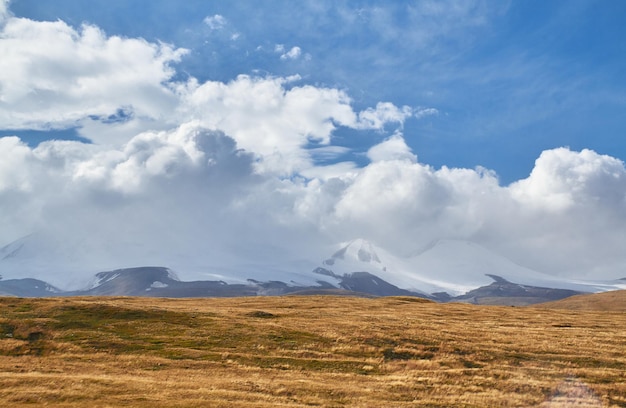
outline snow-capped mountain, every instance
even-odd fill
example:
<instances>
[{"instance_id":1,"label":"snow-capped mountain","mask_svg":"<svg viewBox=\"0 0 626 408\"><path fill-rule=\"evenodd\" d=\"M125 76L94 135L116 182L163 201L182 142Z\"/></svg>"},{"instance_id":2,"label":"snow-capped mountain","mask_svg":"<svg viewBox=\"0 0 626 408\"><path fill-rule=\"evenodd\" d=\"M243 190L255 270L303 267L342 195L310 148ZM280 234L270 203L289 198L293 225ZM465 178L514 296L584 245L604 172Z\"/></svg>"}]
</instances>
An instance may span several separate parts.
<instances>
[{"instance_id":1,"label":"snow-capped mountain","mask_svg":"<svg viewBox=\"0 0 626 408\"><path fill-rule=\"evenodd\" d=\"M65 237L58 237L50 236L44 233L33 233L8 244L0 249L0 275L7 279L33 278L47 281L57 287L65 289L77 289L86 285L94 274L102 270L111 269L111 265L102 261L107 248L93 248L89 242Z\"/></svg>"},{"instance_id":2,"label":"snow-capped mountain","mask_svg":"<svg viewBox=\"0 0 626 408\"><path fill-rule=\"evenodd\" d=\"M292 253L276 250L264 259L248 259L235 249L229 252L226 247L212 248L201 257L162 254L160 258L145 257L145 262L171 266L181 275L183 281L168 268L158 266L129 268L122 260L106 261L106 250L81 245L80 241L60 242L48 237L33 234L16 241L0 249L0 275L5 281L26 289L17 292L40 296L57 293L62 294L154 296L216 296L271 295L307 291L351 291L378 296L399 295L423 296L442 300L455 299L464 300L488 293L497 293L513 295L547 293L551 296L565 296L569 291L592 292L626 288L626 281L593 282L559 278L541 273L514 263L508 259L473 242L460 240L439 240L409 256L400 256L364 239L357 239L329 248L326 257L307 251L298 257ZM556 292L537 291L538 287L561 290ZM24 278L40 280L27 283ZM69 281L73 284L64 286L60 283ZM478 288L488 288L475 293Z\"/></svg>"},{"instance_id":3,"label":"snow-capped mountain","mask_svg":"<svg viewBox=\"0 0 626 408\"><path fill-rule=\"evenodd\" d=\"M383 249L364 239L357 239L342 244L330 257L322 262L321 269L328 271L330 276L346 276L356 272L367 272L384 280L397 287L425 294L439 291L443 288L430 285L416 273L410 267L406 262Z\"/></svg>"},{"instance_id":4,"label":"snow-capped mountain","mask_svg":"<svg viewBox=\"0 0 626 408\"><path fill-rule=\"evenodd\" d=\"M623 288L623 281L595 282L559 278L538 272L514 263L506 258L470 241L458 240L439 240L411 256L405 257L396 256L366 240L357 239L340 245L339 249L329 258L322 262L322 268L336 275L344 275L353 272L369 272L398 287L428 294L439 292L445 292L452 296L458 296L477 288L488 285L494 282L493 276L500 277L508 281L524 285L572 290L586 292L595 292L604 290L619 289Z\"/></svg>"},{"instance_id":5,"label":"snow-capped mountain","mask_svg":"<svg viewBox=\"0 0 626 408\"><path fill-rule=\"evenodd\" d=\"M589 282L578 282L573 280L559 279L522 266L473 242L461 240L439 240L419 253L407 259L410 267L431 284L442 287L448 293L460 294L481 286L487 285L493 282L492 276L497 276L518 284L585 291L601 290L601 287L595 288L597 284Z\"/></svg>"},{"instance_id":6,"label":"snow-capped mountain","mask_svg":"<svg viewBox=\"0 0 626 408\"><path fill-rule=\"evenodd\" d=\"M35 278L47 281L60 288L72 291L88 289L95 274L101 272L150 265L166 266L180 274L180 278L189 281L193 280L222 281L231 284L247 284L249 280L260 281L280 281L292 286L315 286L321 277L313 272L322 257L317 253L305 253L301 256L289 251L268 247L250 248L219 243L207 243L188 248L174 247L170 250L156 252L137 243L130 245L122 238L117 242L107 242L96 246L97 240L50 236L44 233L34 233L0 248L0 275L7 279ZM337 280L329 277L327 280L337 284Z\"/></svg>"}]
</instances>

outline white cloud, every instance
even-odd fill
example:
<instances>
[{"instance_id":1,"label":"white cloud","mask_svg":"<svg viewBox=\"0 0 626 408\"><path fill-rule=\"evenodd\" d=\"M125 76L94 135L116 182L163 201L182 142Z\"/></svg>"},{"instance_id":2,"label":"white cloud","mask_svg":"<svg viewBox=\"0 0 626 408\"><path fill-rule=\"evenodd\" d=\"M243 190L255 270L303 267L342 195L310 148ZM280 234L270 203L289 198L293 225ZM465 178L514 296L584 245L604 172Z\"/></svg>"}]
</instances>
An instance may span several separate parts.
<instances>
[{"instance_id":1,"label":"white cloud","mask_svg":"<svg viewBox=\"0 0 626 408\"><path fill-rule=\"evenodd\" d=\"M400 253L406 254L417 250L435 239L443 237L470 238L478 229L480 224L479 220L469 217L480 197L476 197L466 191L470 183L470 191L483 191L492 187L495 181L489 177L485 177L471 170L460 169L456 170L442 169L437 171L427 166L407 160L381 160L373 163L363 169L343 193L335 208L333 224L339 229L349 231L357 236L365 236L373 241L393 248Z\"/></svg>"},{"instance_id":2,"label":"white cloud","mask_svg":"<svg viewBox=\"0 0 626 408\"><path fill-rule=\"evenodd\" d=\"M121 108L130 108L136 118L143 118L165 120L167 114L173 110L176 104L176 97L165 83L175 74L171 64L177 62L187 52L182 49L176 49L166 44L153 44L141 39L130 39L113 36L108 38L97 26L84 25L78 31L61 21L51 22L41 22L12 17L7 20L0 33L0 88L0 128L34 128L39 129L68 127L89 116L104 118L114 114Z\"/></svg>"},{"instance_id":3,"label":"white cloud","mask_svg":"<svg viewBox=\"0 0 626 408\"><path fill-rule=\"evenodd\" d=\"M289 60L295 60L299 59L302 55L302 49L296 45L287 51L284 44L275 44L274 48L274 52L280 54L280 59L284 61ZM307 53L303 56L307 61L311 59L311 55ZM261 50L262 48L260 45L256 50Z\"/></svg>"},{"instance_id":4,"label":"white cloud","mask_svg":"<svg viewBox=\"0 0 626 408\"><path fill-rule=\"evenodd\" d=\"M216 14L212 16L208 16L202 21L212 30L219 30L225 27L228 21L222 15Z\"/></svg>"},{"instance_id":5,"label":"white cloud","mask_svg":"<svg viewBox=\"0 0 626 408\"><path fill-rule=\"evenodd\" d=\"M280 57L281 60L293 60L297 59L301 56L302 52L300 47L296 46L294 46L287 52L282 54Z\"/></svg>"},{"instance_id":6,"label":"white cloud","mask_svg":"<svg viewBox=\"0 0 626 408\"><path fill-rule=\"evenodd\" d=\"M313 166L305 169L300 172L301 175L310 179L318 179L318 181L327 181L331 179L344 178L348 175L358 173L357 165L353 162L340 162L334 164Z\"/></svg>"},{"instance_id":7,"label":"white cloud","mask_svg":"<svg viewBox=\"0 0 626 408\"><path fill-rule=\"evenodd\" d=\"M438 115L439 113L438 109L432 108L426 108L420 107L414 110L414 116L418 119L420 119L424 117Z\"/></svg>"},{"instance_id":8,"label":"white cloud","mask_svg":"<svg viewBox=\"0 0 626 408\"><path fill-rule=\"evenodd\" d=\"M21 163L28 159L31 153L27 146L16 137L5 137L0 139L0 191L12 190L23 191L31 190L32 188L28 175L16 171Z\"/></svg>"},{"instance_id":9,"label":"white cloud","mask_svg":"<svg viewBox=\"0 0 626 408\"><path fill-rule=\"evenodd\" d=\"M264 159L262 164L266 170L288 174L298 169L309 166L309 155L302 147L311 141L325 146L330 143L331 136L337 125L356 126L356 116L350 105L350 99L344 92L329 88L319 88L307 85L285 89L285 85L299 78L255 78L243 75L226 84L219 82L207 82L203 84L191 83L180 92L184 99L180 112L182 116L198 121L208 128L221 130L235 139L241 148L257 154Z\"/></svg>"},{"instance_id":10,"label":"white cloud","mask_svg":"<svg viewBox=\"0 0 626 408\"><path fill-rule=\"evenodd\" d=\"M510 189L515 198L526 204L554 211L566 210L575 206L592 206L604 202L623 204L626 190L626 175L623 162L610 156L600 155L593 151L585 149L580 152L574 152L566 148L560 148L543 152L536 162L530 177L513 184Z\"/></svg>"},{"instance_id":11,"label":"white cloud","mask_svg":"<svg viewBox=\"0 0 626 408\"><path fill-rule=\"evenodd\" d=\"M252 156L237 149L234 141L221 133L208 131L190 122L170 132L145 133L137 136L121 149L110 149L74 142L49 141L32 149L12 138L0 138L0 155L13 157L11 161L3 160L0 169L0 180L9 180L0 184L0 241L5 242L35 232L35 253L31 253L38 261L51 265L65 264L83 271L147 262L174 262L178 256L200 254L205 246L236 233L236 223L231 224L226 214L234 198L247 189L255 178L252 174ZM21 174L21 180L14 180L13 174Z\"/></svg>"},{"instance_id":12,"label":"white cloud","mask_svg":"<svg viewBox=\"0 0 626 408\"><path fill-rule=\"evenodd\" d=\"M209 128L223 131L234 138L240 147L256 154L262 159L258 167L286 174L311 166L310 154L302 147L311 142L327 146L337 126L360 128L382 128L386 122L402 122L408 113L406 106L402 111L388 102L364 111L357 117L345 92L336 89L307 86L285 88L300 78L256 78L241 76L227 84L209 81L200 85L192 77L187 84L170 82L175 70L171 66L187 52L164 44L155 44L139 39L108 37L97 27L86 24L78 31L63 22L41 22L10 17L0 40L0 51L9 57L0 60L0 121L0 128L31 129L63 128L78 126L81 135L101 145L119 146L139 133L150 131L165 131L179 124L195 120ZM225 20L213 15L207 23L216 24ZM296 56L301 51L294 46L286 55ZM284 46L276 45L278 52L285 52Z\"/></svg>"},{"instance_id":13,"label":"white cloud","mask_svg":"<svg viewBox=\"0 0 626 408\"><path fill-rule=\"evenodd\" d=\"M358 118L359 123L358 126L363 129L382 129L388 123L396 123L402 125L406 119L413 115L413 110L408 106L404 106L400 108L389 102L378 102L375 109L369 108L359 113Z\"/></svg>"},{"instance_id":14,"label":"white cloud","mask_svg":"<svg viewBox=\"0 0 626 408\"><path fill-rule=\"evenodd\" d=\"M397 133L380 143L370 148L367 153L367 157L373 162L388 160L407 160L411 162L416 162L417 158L406 143L401 134Z\"/></svg>"},{"instance_id":15,"label":"white cloud","mask_svg":"<svg viewBox=\"0 0 626 408\"><path fill-rule=\"evenodd\" d=\"M550 274L598 279L621 278L626 260L622 246L626 239L626 170L622 161L587 150L576 152L565 149L555 149L543 152L530 177L508 187L499 186L495 173L482 169L451 169L444 167L438 170L410 160L393 160L394 156L381 154L380 159L361 169L352 169L325 182L311 183L295 208L335 241L349 240L360 235L402 254L413 253L434 240L444 238L472 239L522 264ZM401 146L400 139L392 137L377 147ZM554 205L554 197L567 196L567 205ZM323 188L326 182L333 186L327 190Z\"/></svg>"}]
</instances>

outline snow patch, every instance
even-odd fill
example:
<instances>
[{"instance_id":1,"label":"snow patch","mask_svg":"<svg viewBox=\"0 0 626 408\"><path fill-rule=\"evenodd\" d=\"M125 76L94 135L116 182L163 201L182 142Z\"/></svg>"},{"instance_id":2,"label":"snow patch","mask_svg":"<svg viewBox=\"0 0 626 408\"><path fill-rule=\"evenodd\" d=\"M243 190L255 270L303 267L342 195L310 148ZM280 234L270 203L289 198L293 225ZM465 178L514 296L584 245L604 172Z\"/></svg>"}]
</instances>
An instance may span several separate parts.
<instances>
[{"instance_id":1,"label":"snow patch","mask_svg":"<svg viewBox=\"0 0 626 408\"><path fill-rule=\"evenodd\" d=\"M179 277L177 275L172 269L166 268L167 272L167 277L172 280L176 281L180 281Z\"/></svg>"},{"instance_id":2,"label":"snow patch","mask_svg":"<svg viewBox=\"0 0 626 408\"><path fill-rule=\"evenodd\" d=\"M61 293L61 291L53 286L48 284L46 284L44 290L53 293Z\"/></svg>"},{"instance_id":3,"label":"snow patch","mask_svg":"<svg viewBox=\"0 0 626 408\"><path fill-rule=\"evenodd\" d=\"M110 281L116 278L122 274L120 273L114 273L110 274L100 274L96 275L95 279L91 284L89 288L90 289L94 289L100 286L105 283Z\"/></svg>"}]
</instances>

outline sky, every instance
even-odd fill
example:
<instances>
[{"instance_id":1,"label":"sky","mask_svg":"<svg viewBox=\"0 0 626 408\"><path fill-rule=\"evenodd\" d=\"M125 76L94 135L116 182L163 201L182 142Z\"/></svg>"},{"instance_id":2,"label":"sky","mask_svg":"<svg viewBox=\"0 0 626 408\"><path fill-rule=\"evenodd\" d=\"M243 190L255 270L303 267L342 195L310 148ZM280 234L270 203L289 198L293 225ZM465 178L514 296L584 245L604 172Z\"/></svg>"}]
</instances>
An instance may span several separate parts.
<instances>
[{"instance_id":1,"label":"sky","mask_svg":"<svg viewBox=\"0 0 626 408\"><path fill-rule=\"evenodd\" d=\"M626 277L626 134L626 3L617 1L347 1L187 2L102 0L82 1L0 0L0 247L31 236L31 257L46 255L61 262L107 267L146 264L184 265L192 258L198 270L217 264L288 262L354 238L364 238L398 255L408 256L440 239L471 240L522 265L548 274L608 279Z\"/></svg>"}]
</instances>

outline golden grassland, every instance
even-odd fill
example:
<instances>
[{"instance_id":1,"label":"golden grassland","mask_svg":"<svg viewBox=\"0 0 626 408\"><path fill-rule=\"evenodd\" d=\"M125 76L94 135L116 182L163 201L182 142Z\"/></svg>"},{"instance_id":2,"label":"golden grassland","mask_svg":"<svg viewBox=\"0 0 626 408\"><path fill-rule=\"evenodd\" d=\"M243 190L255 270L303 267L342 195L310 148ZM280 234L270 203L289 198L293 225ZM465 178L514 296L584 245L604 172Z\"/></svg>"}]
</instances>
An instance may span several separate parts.
<instances>
[{"instance_id":1,"label":"golden grassland","mask_svg":"<svg viewBox=\"0 0 626 408\"><path fill-rule=\"evenodd\" d=\"M626 290L617 290L589 295L589 294L578 295L570 297L557 301L551 302L545 306L558 309L596 311L603 311L626 312Z\"/></svg>"},{"instance_id":2,"label":"golden grassland","mask_svg":"<svg viewBox=\"0 0 626 408\"><path fill-rule=\"evenodd\" d=\"M618 312L572 311L541 307L527 308L434 303L414 298L380 298L374 299L314 296L220 299L84 298L28 299L0 298L0 406L107 407L504 407L626 407L626 314Z\"/></svg>"}]
</instances>

